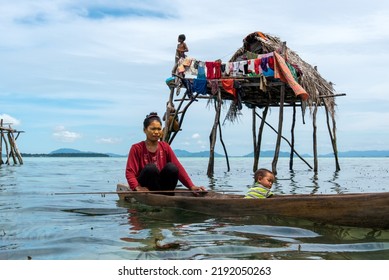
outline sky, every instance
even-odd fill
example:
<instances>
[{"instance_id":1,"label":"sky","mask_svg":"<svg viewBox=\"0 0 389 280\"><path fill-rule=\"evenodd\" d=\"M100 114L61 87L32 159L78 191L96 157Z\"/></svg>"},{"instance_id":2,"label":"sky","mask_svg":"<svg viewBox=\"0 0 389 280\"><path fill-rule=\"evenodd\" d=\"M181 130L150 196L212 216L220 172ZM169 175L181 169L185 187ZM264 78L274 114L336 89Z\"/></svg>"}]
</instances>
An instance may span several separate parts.
<instances>
[{"instance_id":1,"label":"sky","mask_svg":"<svg viewBox=\"0 0 389 280\"><path fill-rule=\"evenodd\" d=\"M126 154L133 143L144 140L143 120L149 112L157 111L162 117L170 91L164 82L171 74L178 34L185 34L190 56L202 61L229 60L236 50L241 47L243 38L252 32L260 31L279 37L306 62L317 67L322 77L333 83L337 93L347 93L337 99L336 115L338 146L339 151L362 150L389 150L389 93L389 72L386 68L389 63L389 2L376 0L366 1L283 1L259 1L147 0L132 1L118 0L92 0L88 1L70 0L0 0L0 117L13 128L24 132L17 140L19 150L24 153L48 153L62 147L94 152ZM182 129L172 144L172 148L195 152L209 150L209 135L213 124L214 112L204 100L199 100L187 111ZM223 139L229 155L244 155L252 152L251 111L244 107L238 120L223 126ZM311 116L307 111L305 125L299 112L295 129L297 153L313 154ZM323 108L318 109L318 153L323 154L332 152ZM265 127L262 150L275 150L276 133ZM286 108L283 135L290 139L291 110ZM271 108L268 122L275 127L278 125L278 108ZM219 137L216 152L223 153ZM280 150L288 151L289 147L283 143ZM227 105L222 111L222 120L227 112Z\"/></svg>"}]
</instances>

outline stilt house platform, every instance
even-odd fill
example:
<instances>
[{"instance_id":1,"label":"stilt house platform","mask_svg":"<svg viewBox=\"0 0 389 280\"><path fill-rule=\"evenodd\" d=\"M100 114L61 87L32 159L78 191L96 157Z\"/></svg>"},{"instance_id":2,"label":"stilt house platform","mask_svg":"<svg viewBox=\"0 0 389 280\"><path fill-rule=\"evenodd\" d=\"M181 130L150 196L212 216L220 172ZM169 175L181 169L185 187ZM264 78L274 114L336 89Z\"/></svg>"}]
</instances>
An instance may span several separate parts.
<instances>
[{"instance_id":1,"label":"stilt house platform","mask_svg":"<svg viewBox=\"0 0 389 280\"><path fill-rule=\"evenodd\" d=\"M176 72L166 82L170 89L170 95L166 105L165 124L163 141L172 143L175 137L184 127L185 114L192 105L200 103L196 101L205 99L213 103L215 112L214 120L210 133L210 153L207 174L212 177L214 170L214 157L215 147L218 135L224 150L229 171L228 154L222 138L222 127L221 116L222 104L229 104L229 108L224 121L235 121L244 105L252 110L252 132L254 159L253 164L253 172L258 168L261 149L261 143L265 124L277 133L272 164L272 171L277 175L277 164L279 156L281 141L286 141L290 147L290 156L289 167L293 171L293 159L295 155L307 164L314 172L318 172L318 162L317 115L318 107L324 107L326 116L326 123L333 150L336 171L340 170L337 146L335 111L336 104L335 98L346 94L336 93L331 82L326 81L319 73L317 69L304 61L282 41L277 37L260 32L254 32L243 38L243 46L236 51L228 62L218 60L205 62L197 59L188 57L179 59ZM313 168L295 149L295 137L296 111L301 109L303 116L308 108L312 122L312 132ZM278 127L273 127L266 120L270 107L279 108ZM290 140L282 134L284 117L292 118ZM292 116L285 116L284 107L293 107Z\"/></svg>"}]
</instances>

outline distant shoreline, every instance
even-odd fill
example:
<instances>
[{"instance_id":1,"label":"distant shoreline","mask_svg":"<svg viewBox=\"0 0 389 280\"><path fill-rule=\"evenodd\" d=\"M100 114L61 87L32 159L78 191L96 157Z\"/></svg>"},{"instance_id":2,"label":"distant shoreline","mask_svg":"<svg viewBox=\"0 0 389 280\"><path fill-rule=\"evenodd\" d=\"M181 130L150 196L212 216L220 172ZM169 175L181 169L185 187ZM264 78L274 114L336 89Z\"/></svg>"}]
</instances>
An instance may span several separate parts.
<instances>
[{"instance_id":1,"label":"distant shoreline","mask_svg":"<svg viewBox=\"0 0 389 280\"><path fill-rule=\"evenodd\" d=\"M107 154L95 153L66 153L48 154L37 154L21 153L21 156L24 157L111 157L111 156Z\"/></svg>"},{"instance_id":2,"label":"distant shoreline","mask_svg":"<svg viewBox=\"0 0 389 280\"><path fill-rule=\"evenodd\" d=\"M111 157L116 158L123 157L127 157L127 155L123 155L111 153L103 153L89 152L81 151L73 149L62 148L51 152L47 154L43 153L38 154L32 153L21 153L22 157ZM389 157L389 151L367 150L369 151L353 151L339 152L338 155L339 158L382 158ZM191 152L185 151L187 150L173 149L177 157L185 158L189 157L196 158L209 158L209 151ZM260 153L260 157L265 158L270 158L274 157L274 151L263 151ZM251 153L246 155L236 156L228 156L231 158L243 157L244 158L253 158L255 154ZM282 151L278 154L280 158L286 157L289 158L291 153ZM317 157L321 158L333 158L334 156L332 152L327 154L322 154ZM214 157L217 158L223 158L226 156L215 152ZM311 158L314 156L307 154L300 155L304 158Z\"/></svg>"}]
</instances>

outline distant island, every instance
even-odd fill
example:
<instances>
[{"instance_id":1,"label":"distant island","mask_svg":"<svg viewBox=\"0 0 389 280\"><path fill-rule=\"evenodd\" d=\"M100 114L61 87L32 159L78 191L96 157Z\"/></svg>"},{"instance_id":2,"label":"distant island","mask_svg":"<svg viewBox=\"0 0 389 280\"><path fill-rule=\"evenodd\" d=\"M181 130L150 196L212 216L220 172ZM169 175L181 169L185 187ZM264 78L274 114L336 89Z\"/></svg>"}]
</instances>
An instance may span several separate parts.
<instances>
[{"instance_id":1,"label":"distant island","mask_svg":"<svg viewBox=\"0 0 389 280\"><path fill-rule=\"evenodd\" d=\"M110 155L108 154L92 152L85 152L74 149L62 148L57 150L53 151L48 154L35 154L21 153L22 157L110 157Z\"/></svg>"},{"instance_id":2,"label":"distant island","mask_svg":"<svg viewBox=\"0 0 389 280\"><path fill-rule=\"evenodd\" d=\"M127 155L122 155L111 153L105 153L87 152L74 149L62 148L51 152L47 154L37 154L21 153L22 157L127 157ZM355 158L366 157L389 157L389 151L369 150L371 151L355 151L339 152L338 155L340 157ZM184 150L178 149L173 150L178 157L203 157L208 158L210 154L210 151L191 152ZM262 157L274 157L274 151L262 151L260 155ZM281 151L278 157L289 157L291 153ZM253 157L254 153L250 153L242 156L231 156L234 157ZM332 153L327 154L319 155L319 157L333 157ZM223 154L215 153L215 158L221 157L225 157ZM302 157L312 157L311 155L307 154L303 154Z\"/></svg>"}]
</instances>

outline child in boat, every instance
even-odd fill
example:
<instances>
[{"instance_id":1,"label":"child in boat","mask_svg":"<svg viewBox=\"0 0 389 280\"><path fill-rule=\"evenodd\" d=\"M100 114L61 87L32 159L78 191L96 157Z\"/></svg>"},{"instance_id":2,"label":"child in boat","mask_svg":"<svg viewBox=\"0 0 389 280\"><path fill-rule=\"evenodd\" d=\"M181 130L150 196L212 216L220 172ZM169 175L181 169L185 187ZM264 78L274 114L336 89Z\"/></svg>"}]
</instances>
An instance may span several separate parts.
<instances>
[{"instance_id":1,"label":"child in boat","mask_svg":"<svg viewBox=\"0 0 389 280\"><path fill-rule=\"evenodd\" d=\"M256 171L254 175L255 182L253 187L251 187L245 197L246 198L255 198L253 199L260 198L258 199L264 198L268 198L272 196L273 194L271 191L272 185L275 180L275 176L274 175L270 170L263 168L261 168Z\"/></svg>"}]
</instances>

